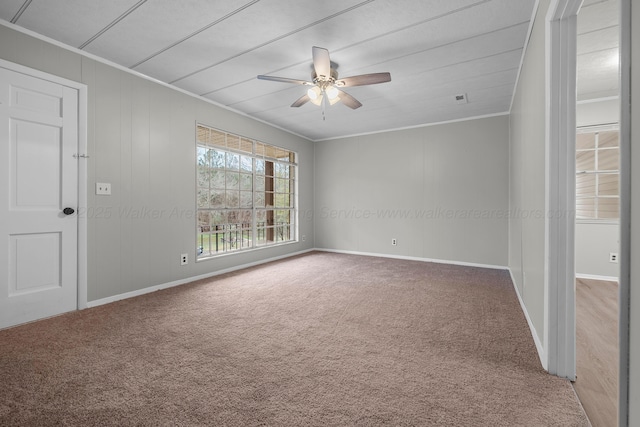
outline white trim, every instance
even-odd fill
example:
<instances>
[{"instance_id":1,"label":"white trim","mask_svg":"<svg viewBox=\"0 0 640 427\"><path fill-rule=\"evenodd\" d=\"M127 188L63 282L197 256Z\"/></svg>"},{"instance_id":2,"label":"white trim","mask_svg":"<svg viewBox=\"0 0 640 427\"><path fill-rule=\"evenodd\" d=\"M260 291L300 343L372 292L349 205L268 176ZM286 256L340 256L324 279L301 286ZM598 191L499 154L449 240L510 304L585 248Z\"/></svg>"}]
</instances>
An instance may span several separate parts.
<instances>
[{"instance_id":1,"label":"white trim","mask_svg":"<svg viewBox=\"0 0 640 427\"><path fill-rule=\"evenodd\" d=\"M381 253L377 253L354 251L340 250L325 248L316 248L313 250L317 251L334 253L355 255L375 257L395 259L435 263L465 266L485 268L491 269L508 270L507 266L476 263L428 258L397 255Z\"/></svg>"},{"instance_id":2,"label":"white trim","mask_svg":"<svg viewBox=\"0 0 640 427\"><path fill-rule=\"evenodd\" d=\"M619 260L620 264L619 277L619 362L618 385L618 420L620 427L629 426L630 356L630 315L631 269L631 229L632 225L631 198L631 171L632 131L633 125L631 121L632 101L631 97L632 81L632 25L640 25L637 21L632 24L632 14L637 15L630 0L620 0L620 129L619 133L620 163L620 240ZM637 359L633 368L637 369ZM633 47L636 52L638 47ZM640 326L636 324L635 329ZM635 133L639 132L636 128Z\"/></svg>"},{"instance_id":3,"label":"white trim","mask_svg":"<svg viewBox=\"0 0 640 427\"><path fill-rule=\"evenodd\" d=\"M581 279L607 281L619 283L619 277L613 276L606 276L587 274L576 273L576 278Z\"/></svg>"},{"instance_id":4,"label":"white trim","mask_svg":"<svg viewBox=\"0 0 640 427\"><path fill-rule=\"evenodd\" d=\"M541 341L533 323L530 317L525 304L521 297L520 293L518 291L512 270L508 269L512 283L523 313L527 321L539 358L544 369L546 370L546 366L544 364L546 357L543 345Z\"/></svg>"},{"instance_id":5,"label":"white trim","mask_svg":"<svg viewBox=\"0 0 640 427\"><path fill-rule=\"evenodd\" d=\"M577 101L577 104L580 105L594 103L603 102L608 101L619 100L619 96L607 96L609 97L605 97L588 99Z\"/></svg>"},{"instance_id":6,"label":"white trim","mask_svg":"<svg viewBox=\"0 0 640 427\"><path fill-rule=\"evenodd\" d=\"M78 154L87 154L87 149L88 87L84 84L18 64L0 58L0 67L61 85L74 89L78 91ZM77 309L83 309L87 307L87 220L85 215L78 215L77 232ZM86 212L87 200L87 158L78 158L78 201L77 212Z\"/></svg>"},{"instance_id":7,"label":"white trim","mask_svg":"<svg viewBox=\"0 0 640 427\"><path fill-rule=\"evenodd\" d=\"M77 247L78 253L78 309L83 309L87 308L88 291L88 237L87 226L88 222L87 215L78 215L78 243ZM88 87L84 84L79 88L78 117L78 153L87 155L88 141ZM78 212L87 212L88 202L88 157L78 158Z\"/></svg>"},{"instance_id":8,"label":"white trim","mask_svg":"<svg viewBox=\"0 0 640 427\"><path fill-rule=\"evenodd\" d=\"M544 345L547 369L551 373L572 380L576 379L575 334L575 268L574 264L575 228L575 163L576 109L577 15L583 0L551 0L545 20L545 95L546 99L545 178L545 210L548 214L545 221L544 316Z\"/></svg>"},{"instance_id":9,"label":"white trim","mask_svg":"<svg viewBox=\"0 0 640 427\"><path fill-rule=\"evenodd\" d=\"M302 251L274 257L231 267L213 272L178 280L144 288L139 290L128 292L88 302L87 307L91 308L121 300L143 295L153 292L178 286L199 280L213 277L227 273L279 260L310 252L315 249L308 249Z\"/></svg>"}]
</instances>

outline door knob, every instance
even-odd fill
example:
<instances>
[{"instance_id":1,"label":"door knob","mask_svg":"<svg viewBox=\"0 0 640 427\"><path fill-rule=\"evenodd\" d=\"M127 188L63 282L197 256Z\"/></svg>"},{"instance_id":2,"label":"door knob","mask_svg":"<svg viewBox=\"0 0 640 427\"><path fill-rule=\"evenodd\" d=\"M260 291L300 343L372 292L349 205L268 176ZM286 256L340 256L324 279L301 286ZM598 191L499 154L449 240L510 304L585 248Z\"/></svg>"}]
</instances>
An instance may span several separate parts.
<instances>
[{"instance_id":1,"label":"door knob","mask_svg":"<svg viewBox=\"0 0 640 427\"><path fill-rule=\"evenodd\" d=\"M63 209L63 213L66 215L70 215L74 213L76 211L73 208L67 207Z\"/></svg>"}]
</instances>

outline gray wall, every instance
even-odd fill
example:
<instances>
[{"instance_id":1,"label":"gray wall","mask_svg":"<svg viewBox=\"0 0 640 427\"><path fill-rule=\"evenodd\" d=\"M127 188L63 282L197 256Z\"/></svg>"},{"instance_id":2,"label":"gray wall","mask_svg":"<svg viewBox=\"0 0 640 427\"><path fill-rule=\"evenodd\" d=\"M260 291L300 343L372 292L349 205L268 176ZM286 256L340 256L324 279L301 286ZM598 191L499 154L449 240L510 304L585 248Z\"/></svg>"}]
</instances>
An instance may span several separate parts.
<instances>
[{"instance_id":1,"label":"gray wall","mask_svg":"<svg viewBox=\"0 0 640 427\"><path fill-rule=\"evenodd\" d=\"M617 280L619 273L619 263L613 263L609 261L610 253L619 253L619 224L615 223L581 222L577 222L575 228L575 270L577 276L589 277L590 276L613 279Z\"/></svg>"},{"instance_id":2,"label":"gray wall","mask_svg":"<svg viewBox=\"0 0 640 427\"><path fill-rule=\"evenodd\" d=\"M510 116L510 146L509 207L513 213L509 223L509 259L508 264L512 272L516 286L540 342L544 344L544 309L545 203L545 20L550 0L540 0L538 10L516 90Z\"/></svg>"},{"instance_id":3,"label":"gray wall","mask_svg":"<svg viewBox=\"0 0 640 427\"><path fill-rule=\"evenodd\" d=\"M315 224L316 248L503 266L507 263L508 150L508 116L495 117L319 142L315 143ZM397 239L397 246L391 246L391 238Z\"/></svg>"},{"instance_id":4,"label":"gray wall","mask_svg":"<svg viewBox=\"0 0 640 427\"><path fill-rule=\"evenodd\" d=\"M88 88L88 180L88 300L92 301L262 260L313 248L313 221L311 217L301 215L300 234L308 236L306 241L195 263L195 123L199 122L231 132L297 151L299 155L299 204L301 211L313 211L313 144L306 140L158 84L39 40L0 25L0 58L86 84ZM112 196L94 195L95 182L111 182ZM180 253L189 253L190 265L179 266Z\"/></svg>"}]
</instances>

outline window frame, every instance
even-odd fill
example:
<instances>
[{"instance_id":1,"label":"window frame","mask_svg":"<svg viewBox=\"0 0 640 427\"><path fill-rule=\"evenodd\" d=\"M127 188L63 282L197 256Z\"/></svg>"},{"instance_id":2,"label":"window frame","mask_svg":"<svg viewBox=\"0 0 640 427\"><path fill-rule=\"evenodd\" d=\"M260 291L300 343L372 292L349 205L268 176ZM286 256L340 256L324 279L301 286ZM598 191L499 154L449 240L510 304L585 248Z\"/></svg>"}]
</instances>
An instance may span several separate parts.
<instances>
[{"instance_id":1,"label":"window frame","mask_svg":"<svg viewBox=\"0 0 640 427\"><path fill-rule=\"evenodd\" d=\"M238 253L242 253L299 242L298 221L298 153L292 150L210 126L196 121L195 149L195 208L196 216L195 233L196 263ZM218 174L222 173L225 177L224 189L212 187L214 167L210 167L207 190L209 191L209 207L201 207L201 191L206 189L201 185L200 166L202 148L224 155L224 167L218 170ZM234 207L228 206L226 197L221 207L211 206L212 191L224 191L225 195L236 190L228 187L227 176L234 174L236 168L229 168L229 159L235 155L240 163L247 158L251 158L251 172L243 171L242 164L238 165L239 185L238 192L239 196L238 205ZM223 216L233 212L238 215L238 222L217 225L210 219L209 225L203 225L201 217L202 212L208 212L204 217L214 218L214 213ZM251 199L250 206L242 202L242 189L242 174L251 176ZM201 128L207 131L224 135L224 145L212 143L210 138L201 139ZM228 241L229 247L214 252L211 241L220 244L220 235L224 244L227 233L235 233L235 241L231 235ZM281 192L276 188L278 184L282 185L283 179L288 181L290 187ZM278 215L284 215L288 220L280 224L275 221ZM288 238L279 238L282 226L287 232ZM238 140L238 147L228 147L229 142ZM288 203L288 207L276 202L278 197ZM257 184L261 178L264 182L264 187L261 191ZM261 194L264 204L255 204ZM262 174L257 166L260 161L264 167ZM263 216L267 219L263 223L257 219ZM237 248L238 236L242 243ZM278 176L278 170L286 176ZM264 242L258 239L262 234ZM248 143L252 145L248 152ZM247 246L243 245L245 241L249 242ZM205 251L205 246L210 249Z\"/></svg>"}]
</instances>

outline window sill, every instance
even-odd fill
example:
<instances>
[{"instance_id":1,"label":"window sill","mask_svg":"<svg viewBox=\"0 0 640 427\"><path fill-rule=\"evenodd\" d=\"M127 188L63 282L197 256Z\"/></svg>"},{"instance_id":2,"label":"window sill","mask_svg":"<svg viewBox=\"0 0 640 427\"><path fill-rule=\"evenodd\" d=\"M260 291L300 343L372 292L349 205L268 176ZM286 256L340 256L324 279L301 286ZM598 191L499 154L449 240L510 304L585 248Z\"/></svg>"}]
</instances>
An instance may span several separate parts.
<instances>
[{"instance_id":1,"label":"window sill","mask_svg":"<svg viewBox=\"0 0 640 427\"><path fill-rule=\"evenodd\" d=\"M208 261L222 258L239 254L243 254L256 252L271 248L278 247L300 243L300 240L293 240L289 241L275 244L253 248L243 249L230 252L227 252L200 258L196 257L196 263Z\"/></svg>"}]
</instances>

